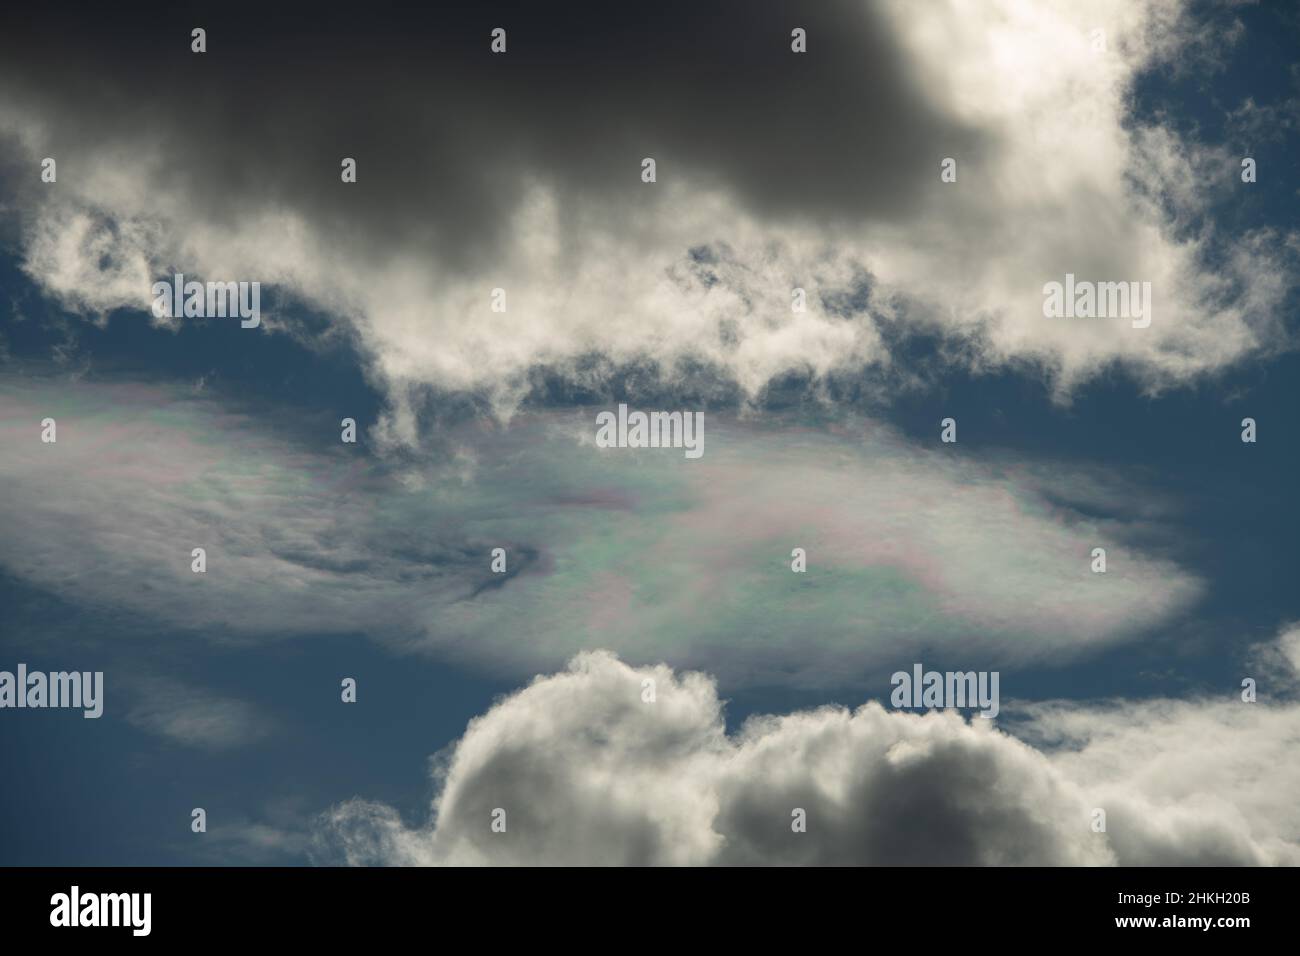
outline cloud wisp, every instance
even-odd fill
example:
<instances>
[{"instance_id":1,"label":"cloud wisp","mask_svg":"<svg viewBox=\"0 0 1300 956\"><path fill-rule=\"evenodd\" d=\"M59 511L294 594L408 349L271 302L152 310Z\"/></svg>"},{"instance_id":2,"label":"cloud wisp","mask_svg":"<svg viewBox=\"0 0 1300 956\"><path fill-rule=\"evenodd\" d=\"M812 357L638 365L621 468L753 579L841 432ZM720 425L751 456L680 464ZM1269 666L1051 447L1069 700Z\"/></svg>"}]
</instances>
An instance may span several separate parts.
<instances>
[{"instance_id":1,"label":"cloud wisp","mask_svg":"<svg viewBox=\"0 0 1300 956\"><path fill-rule=\"evenodd\" d=\"M4 388L4 522L0 562L21 579L90 608L120 610L169 627L253 640L312 633L362 633L394 648L427 651L517 677L559 666L580 650L605 647L635 662L709 668L731 686L774 680L807 687L861 679L932 652L998 664L1057 664L1134 638L1185 613L1205 590L1197 576L1164 556L1171 528L1151 490L1069 463L965 455L937 442L926 448L866 419L815 426L709 417L707 455L690 461L674 450L596 447L594 412L569 411L519 417L505 429L471 423L446 433L446 453L388 468L341 443L336 452L286 445L254 414L232 414L177 388L33 384ZM31 438L47 415L59 421L57 444ZM1095 548L1107 551L1107 573L1095 573ZM195 572L195 548L203 549L204 571Z\"/></svg>"}]
</instances>

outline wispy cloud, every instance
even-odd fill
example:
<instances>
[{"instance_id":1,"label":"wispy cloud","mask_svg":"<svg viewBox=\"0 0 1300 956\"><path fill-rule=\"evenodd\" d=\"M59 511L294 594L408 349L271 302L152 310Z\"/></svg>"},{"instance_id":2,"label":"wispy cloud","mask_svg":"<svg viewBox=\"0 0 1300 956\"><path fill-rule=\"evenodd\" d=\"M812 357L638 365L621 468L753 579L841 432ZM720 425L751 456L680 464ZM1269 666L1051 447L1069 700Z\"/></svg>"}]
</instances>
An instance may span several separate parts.
<instances>
[{"instance_id":1,"label":"wispy cloud","mask_svg":"<svg viewBox=\"0 0 1300 956\"><path fill-rule=\"evenodd\" d=\"M354 452L317 452L278 445L256 416L231 416L177 388L9 388L3 423L6 534L0 559L15 575L89 606L118 607L196 631L258 635L353 632L518 674L557 666L581 649L608 647L636 661L710 667L731 683L780 679L810 686L856 678L928 647L1012 662L1059 661L1134 637L1182 613L1203 591L1197 577L1147 547L1159 495L1071 464L958 455L950 445L919 446L868 420L818 428L709 419L708 453L696 462L655 450L596 448L592 414L568 412L517 419L508 429L465 426L444 435L453 453L391 471ZM41 444L36 423L49 414L60 420L58 444ZM1091 571L1094 547L1109 551L1106 574ZM507 552L507 574L491 572L491 550ZM207 572L192 572L191 551L206 549ZM791 571L793 548L807 553L807 573Z\"/></svg>"},{"instance_id":2,"label":"wispy cloud","mask_svg":"<svg viewBox=\"0 0 1300 956\"><path fill-rule=\"evenodd\" d=\"M271 732L273 725L271 718L250 702L220 695L170 678L155 676L128 677L124 682L133 700L125 719L135 727L184 745L214 750L230 749L256 741Z\"/></svg>"}]
</instances>

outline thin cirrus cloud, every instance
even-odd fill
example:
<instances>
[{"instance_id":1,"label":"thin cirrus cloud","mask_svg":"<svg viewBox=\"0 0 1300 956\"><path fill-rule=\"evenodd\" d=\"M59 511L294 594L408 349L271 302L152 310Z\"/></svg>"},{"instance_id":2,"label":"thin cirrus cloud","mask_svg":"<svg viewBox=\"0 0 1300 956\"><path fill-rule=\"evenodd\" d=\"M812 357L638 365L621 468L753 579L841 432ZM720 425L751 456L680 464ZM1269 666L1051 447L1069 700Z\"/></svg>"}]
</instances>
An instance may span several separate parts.
<instances>
[{"instance_id":1,"label":"thin cirrus cloud","mask_svg":"<svg viewBox=\"0 0 1300 956\"><path fill-rule=\"evenodd\" d=\"M330 453L287 444L258 420L165 387L28 382L4 385L4 536L0 560L10 573L74 602L204 632L271 639L286 634L362 633L393 647L427 651L515 677L559 666L579 650L605 648L636 662L708 667L730 686L778 680L812 688L862 678L928 650L995 663L1056 663L1137 637L1187 611L1205 590L1201 580L1162 555L1176 503L1075 465L967 456L949 446L921 447L866 419L818 429L708 417L705 456L692 462L675 450L600 449L594 444L594 415L575 410L520 416L509 426L463 425L447 432L447 452L387 468L342 444ZM57 444L36 440L37 423L49 415L59 423ZM1107 574L1091 571L1095 547L1107 548ZM491 551L506 550L507 573L491 572ZM190 569L195 547L206 549L206 573ZM794 548L807 552L807 573L791 570Z\"/></svg>"},{"instance_id":2,"label":"thin cirrus cloud","mask_svg":"<svg viewBox=\"0 0 1300 956\"><path fill-rule=\"evenodd\" d=\"M1237 157L1131 114L1133 81L1147 70L1216 63L1205 55L1204 26L1176 0L1092 3L987 0L983 16L951 3L828 4L809 16L810 53L790 54L786 12L760 4L738 19L718 19L697 8L648 19L618 70L601 51L631 41L600 16L584 19L584 38L521 10L507 57L472 56L464 39L490 27L464 11L434 30L379 28L393 65L409 57L430 82L393 89L387 70L337 73L263 52L259 36L214 30L204 69L173 89L132 68L97 71L94 48L73 68L33 86L17 69L55 40L13 32L14 81L0 100L0 122L30 159L61 153L58 189L19 191L27 271L69 307L95 316L116 308L146 309L149 278L173 273L272 284L359 334L370 372L401 420L420 388L487 391L503 416L515 411L537 366L581 379L593 354L614 366L651 362L668 385L700 362L753 398L787 372L821 377L888 366L893 355L877 329L881 320L962 339L956 362L1026 363L1052 379L1059 393L1119 362L1154 390L1290 345L1276 310L1294 284L1293 244L1267 230L1221 236L1201 214L1236 184ZM1154 295L1152 326L1134 330L1125 319L1044 319L1041 287L1070 273L1096 281L1151 281ZM210 97L217 76L237 109L218 109L180 130L177 97ZM98 118L123 109L173 133L141 142ZM610 75L600 91L582 83L581 109L568 109L585 64ZM456 98L426 98L444 69L460 71ZM339 183L338 158L357 156L357 184ZM658 157L659 182L640 183L640 160ZM295 330L291 310L267 316L267 329ZM939 181L942 158L958 159L957 183ZM490 291L507 290L507 313L489 311ZM808 290L808 312L790 310L794 286ZM245 57L260 64L247 78L229 64ZM426 47L445 42L459 53L430 57ZM186 49L163 52L188 67ZM267 98L264 71L280 80ZM230 148L251 135L258 149Z\"/></svg>"},{"instance_id":3,"label":"thin cirrus cloud","mask_svg":"<svg viewBox=\"0 0 1300 956\"><path fill-rule=\"evenodd\" d=\"M126 720L137 728L183 745L216 751L240 747L259 740L272 731L272 721L255 705L246 701L217 694L170 678L152 676L148 677L128 677L125 682L133 701L126 713Z\"/></svg>"},{"instance_id":4,"label":"thin cirrus cloud","mask_svg":"<svg viewBox=\"0 0 1300 956\"><path fill-rule=\"evenodd\" d=\"M752 719L728 736L714 680L701 673L676 673L665 666L632 668L606 652L578 655L563 672L542 676L479 716L436 764L437 794L428 823L408 826L390 806L359 798L334 806L317 821L315 853L320 860L393 865L754 865L1294 865L1300 861L1300 817L1294 802L1298 775L1289 749L1300 726L1300 707L1292 695L1248 705L1229 690L1217 698L1032 706L1029 737L1054 743L1038 748L973 718L968 723L952 712L904 714L871 702L851 712L841 706ZM805 813L806 832L791 829L796 810ZM492 830L500 811L504 811L505 832ZM645 700L646 682L653 683L655 699Z\"/></svg>"}]
</instances>

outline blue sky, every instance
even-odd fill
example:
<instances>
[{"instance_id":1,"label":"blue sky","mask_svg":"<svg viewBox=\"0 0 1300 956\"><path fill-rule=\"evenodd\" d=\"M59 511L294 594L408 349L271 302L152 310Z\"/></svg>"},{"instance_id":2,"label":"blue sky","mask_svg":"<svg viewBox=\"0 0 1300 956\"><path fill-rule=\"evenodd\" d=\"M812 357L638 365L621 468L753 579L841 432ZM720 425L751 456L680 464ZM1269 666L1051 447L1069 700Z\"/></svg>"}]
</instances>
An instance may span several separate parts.
<instances>
[{"instance_id":1,"label":"blue sky","mask_svg":"<svg viewBox=\"0 0 1300 956\"><path fill-rule=\"evenodd\" d=\"M574 862L1297 862L1300 818L1285 806L1294 770L1272 772L1295 738L1300 606L1295 593L1300 388L1295 285L1300 185L1300 16L1286 4L1104 4L1111 60L1090 66L1084 42L1062 48L1060 71L1034 54L1043 28L1016 3L994 1L1025 67L965 95L948 87L917 23L882 14L863 27L851 3L828 11L898 58L900 101L925 103L932 120L846 78L850 59L783 81L813 96L855 92L929 178L889 180L861 148L879 183L845 200L846 225L819 204L815 161L746 163L704 136L766 150L750 112L665 118L654 100L585 99L547 66L565 37L515 32L524 70L542 65L534 107L588 135L602 116L633 160L663 144L656 197L584 173L610 156L549 153L515 173L541 133L522 117L492 153L472 101L453 108L469 140L435 184L366 186L393 150L434 149L445 133L387 128L348 103L320 135L322 182L306 185L273 163L292 149L292 103L306 126L326 106L268 66L262 79L286 99L237 121L287 130L262 156L230 158L219 144L259 87L234 73L266 37L224 54L235 25L214 26L204 77L181 76L217 104L206 132L135 143L137 162L117 164L134 109L167 109L169 93L91 59L45 90L19 57L0 78L0 471L10 489L0 513L0 667L105 672L105 717L53 710L0 711L0 760L11 774L0 815L0 863L94 865ZM1032 314L1043 283L1070 270L1105 281L1155 277L1157 314L1146 339L1121 324L1100 332ZM990 745L979 723L889 711L890 674L916 662L937 670L1000 670L1003 712ZM695 473L679 453L593 448L595 413L619 404L705 411L707 451ZM143 286L178 269L221 280L264 277L261 329L223 318L158 320ZM898 844L865 825L910 804L909 827L960 834L948 849ZM832 836L791 849L764 829L787 830L786 786ZM978 30L950 35L951 75L992 73ZM647 739L635 690L650 674L676 729ZM96 23L88 12L65 37L38 25L30 46L74 57ZM131 109L91 119L75 92L94 77ZM336 153L362 152L359 199L334 199ZM470 831L498 804L520 819L507 844ZM936 172L952 143L963 148L955 201ZM1108 840L1094 841L1080 810L1113 807ZM788 288L810 286L814 319L790 318ZM772 13L781 32L763 73L786 68L786 14ZM1190 768L1217 753L1242 761L1198 780ZM157 25L176 70L198 56ZM1046 4L1058 32L1084 30L1066 5ZM496 317L483 305L492 286L508 288L511 311ZM366 27L380 38L405 31L384 9ZM326 18L318 42L347 50L347 34ZM490 79L474 94L495 105L512 80ZM1260 681L1258 712L1238 699L1244 676ZM57 185L39 182L47 149L60 158ZM810 573L791 575L789 550L808 547ZM960 783L976 792L969 806L935 794ZM509 551L508 578L487 568L496 545ZM43 415L59 420L59 442L40 445ZM494 201L471 202L482 162ZM1105 577L1087 567L1098 542L1109 550ZM203 545L210 570L191 575L189 549ZM358 421L358 444L339 442L340 418ZM1239 182L1240 157L1257 159L1258 182ZM207 809L208 833L190 832L190 808ZM358 679L358 702L340 702L341 678ZM938 440L946 416L958 419L958 443ZM1258 422L1258 441L1241 442L1242 418ZM868 780L846 798L830 780ZM206 136L220 155L199 169Z\"/></svg>"}]
</instances>

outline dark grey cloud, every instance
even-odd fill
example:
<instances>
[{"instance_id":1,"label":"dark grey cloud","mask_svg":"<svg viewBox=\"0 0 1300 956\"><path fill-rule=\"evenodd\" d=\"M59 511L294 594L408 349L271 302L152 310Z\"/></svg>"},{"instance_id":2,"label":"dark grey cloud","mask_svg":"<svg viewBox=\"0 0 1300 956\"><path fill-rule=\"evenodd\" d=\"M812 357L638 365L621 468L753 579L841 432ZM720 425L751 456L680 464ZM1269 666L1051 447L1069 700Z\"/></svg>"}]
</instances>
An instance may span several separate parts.
<instances>
[{"instance_id":1,"label":"dark grey cloud","mask_svg":"<svg viewBox=\"0 0 1300 956\"><path fill-rule=\"evenodd\" d=\"M12 16L0 41L0 125L22 144L15 207L25 271L72 312L98 315L147 303L150 279L167 273L249 277L355 333L369 378L390 404L384 445L418 444L421 388L482 396L500 418L519 410L541 374L598 388L626 370L650 370L651 388L757 399L774 383L868 376L907 364L891 328L949 337L945 363L988 367L1021 361L1053 380L1059 394L1120 362L1155 389L1290 343L1277 315L1293 284L1295 239L1266 229L1221 240L1205 223L1205 171L1224 168L1218 152L1131 112L1135 80L1195 44L1201 25L1175 1L1022 4L983 0L978 18L894 0L878 3L573 4L295 9L176 7L149 13L85 8L35 24ZM1042 285L1070 273L1096 281L1150 281L1156 314L1149 328L1132 329L1124 318L1065 323L1044 318ZM58 185L36 182L36 161L47 154L60 160ZM299 328L292 305L266 317L267 330ZM486 306L494 287L509 290L509 317ZM190 53L191 27L208 30L208 53ZM490 30L507 29L509 53L490 53ZM340 183L341 158L357 159L359 182ZM808 30L809 53L789 51L794 26ZM941 183L939 161L958 159L959 180ZM659 163L653 188L639 181L644 156ZM1097 52L1088 36L1103 21L1111 46ZM793 287L807 290L807 311L791 310Z\"/></svg>"},{"instance_id":2,"label":"dark grey cloud","mask_svg":"<svg viewBox=\"0 0 1300 956\"><path fill-rule=\"evenodd\" d=\"M868 4L835 1L802 8L779 3L366 4L336 8L166 4L155 11L79 6L66 16L35 19L10 12L0 33L0 82L9 101L47 125L62 180L72 180L105 151L120 152L122 163L158 154L158 187L185 191L202 217L233 226L252 211L283 207L306 214L322 232L358 255L424 248L445 261L471 263L491 250L527 185L534 178L551 186L563 201L598 207L605 216L634 216L657 198L639 182L642 157L656 158L661 182L683 178L729 191L760 217L826 225L906 215L933 180L943 155L976 156L982 141L980 133L947 116L925 94L880 15ZM508 30L509 53L491 55L488 34L497 25ZM340 159L359 161L356 186L340 189ZM790 32L796 25L808 31L810 54L790 52ZM208 53L192 54L188 32L197 25L207 29Z\"/></svg>"}]
</instances>

